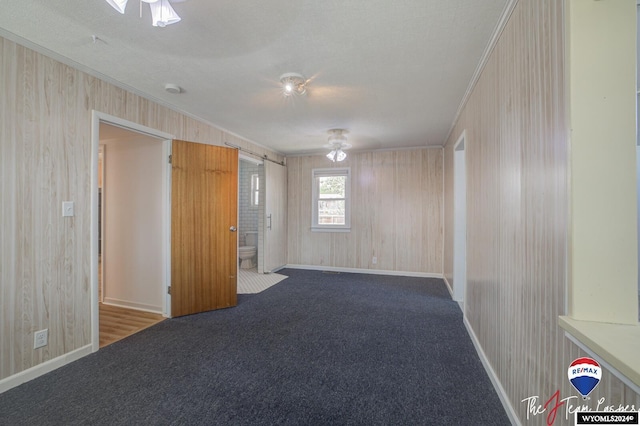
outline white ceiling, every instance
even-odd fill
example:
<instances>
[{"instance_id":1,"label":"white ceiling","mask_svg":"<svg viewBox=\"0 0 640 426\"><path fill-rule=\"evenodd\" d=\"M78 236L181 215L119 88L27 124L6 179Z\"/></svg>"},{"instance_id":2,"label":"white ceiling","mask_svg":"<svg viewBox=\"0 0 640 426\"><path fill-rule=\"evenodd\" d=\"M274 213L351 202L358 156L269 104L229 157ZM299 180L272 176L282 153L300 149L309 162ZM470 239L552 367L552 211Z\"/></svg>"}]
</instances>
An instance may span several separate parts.
<instances>
[{"instance_id":1,"label":"white ceiling","mask_svg":"<svg viewBox=\"0 0 640 426\"><path fill-rule=\"evenodd\" d=\"M443 145L461 101L508 0L192 0L172 4L183 21L163 28L152 27L149 6L143 3L141 19L139 1L129 0L125 15L120 15L104 0L0 0L0 34L11 39L41 46L63 60L136 92L284 154L324 152L329 128L349 129L349 141L355 150L362 150ZM310 79L307 96L284 99L279 88L279 76L286 72L297 72ZM166 83L179 84L185 92L177 95L163 91ZM99 38L94 44L92 34Z\"/></svg>"}]
</instances>

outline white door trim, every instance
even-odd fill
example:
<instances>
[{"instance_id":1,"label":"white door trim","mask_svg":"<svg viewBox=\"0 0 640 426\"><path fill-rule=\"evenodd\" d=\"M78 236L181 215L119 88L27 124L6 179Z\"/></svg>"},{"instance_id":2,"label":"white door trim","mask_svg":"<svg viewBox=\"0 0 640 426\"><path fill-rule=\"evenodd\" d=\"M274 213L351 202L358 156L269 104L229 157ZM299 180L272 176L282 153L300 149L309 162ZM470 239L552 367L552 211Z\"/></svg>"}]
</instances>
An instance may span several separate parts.
<instances>
[{"instance_id":1,"label":"white door trim","mask_svg":"<svg viewBox=\"0 0 640 426\"><path fill-rule=\"evenodd\" d=\"M464 313L464 304L466 297L466 286L467 282L466 271L466 245L467 247L466 234L467 211L466 202L466 170L465 157L466 131L463 131L456 143L454 145L454 223L454 244L453 267L453 299L459 303Z\"/></svg>"}]
</instances>

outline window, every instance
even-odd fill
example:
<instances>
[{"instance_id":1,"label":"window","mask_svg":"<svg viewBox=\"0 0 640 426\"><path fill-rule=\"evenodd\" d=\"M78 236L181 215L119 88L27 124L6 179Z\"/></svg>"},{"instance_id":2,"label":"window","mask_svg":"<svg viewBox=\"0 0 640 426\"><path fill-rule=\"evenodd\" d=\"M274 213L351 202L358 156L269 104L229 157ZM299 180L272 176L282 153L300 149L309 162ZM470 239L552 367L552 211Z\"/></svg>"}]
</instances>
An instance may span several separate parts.
<instances>
[{"instance_id":1,"label":"window","mask_svg":"<svg viewBox=\"0 0 640 426\"><path fill-rule=\"evenodd\" d=\"M312 173L313 179L312 196L313 194L313 206L312 231L340 232L348 232L350 228L350 168L336 169L331 169L313 169Z\"/></svg>"},{"instance_id":2,"label":"window","mask_svg":"<svg viewBox=\"0 0 640 426\"><path fill-rule=\"evenodd\" d=\"M259 206L260 196L259 198L260 188L260 182L259 175L257 174L252 174L251 177L251 189L250 198L251 196L250 204L253 208Z\"/></svg>"}]
</instances>

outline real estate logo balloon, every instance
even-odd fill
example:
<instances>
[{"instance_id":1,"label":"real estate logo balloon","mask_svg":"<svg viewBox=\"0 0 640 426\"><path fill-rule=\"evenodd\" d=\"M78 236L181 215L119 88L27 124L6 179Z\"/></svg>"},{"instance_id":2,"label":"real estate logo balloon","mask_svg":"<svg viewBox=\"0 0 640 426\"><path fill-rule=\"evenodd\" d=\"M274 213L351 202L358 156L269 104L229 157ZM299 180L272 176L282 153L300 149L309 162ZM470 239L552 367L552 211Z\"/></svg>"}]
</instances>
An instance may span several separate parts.
<instances>
[{"instance_id":1,"label":"real estate logo balloon","mask_svg":"<svg viewBox=\"0 0 640 426\"><path fill-rule=\"evenodd\" d=\"M578 392L585 398L588 396L599 383L602 375L601 367L594 359L587 357L583 357L575 360L571 363L568 369L568 377L571 383Z\"/></svg>"}]
</instances>

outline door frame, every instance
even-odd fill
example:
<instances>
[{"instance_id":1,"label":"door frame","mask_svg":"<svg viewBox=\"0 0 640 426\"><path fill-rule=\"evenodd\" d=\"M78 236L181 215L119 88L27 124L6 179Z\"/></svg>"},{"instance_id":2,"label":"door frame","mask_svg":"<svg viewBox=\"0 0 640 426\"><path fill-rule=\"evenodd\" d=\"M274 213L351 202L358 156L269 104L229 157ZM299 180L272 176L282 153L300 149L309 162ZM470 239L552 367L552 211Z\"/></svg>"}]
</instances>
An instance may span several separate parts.
<instances>
[{"instance_id":1,"label":"door frame","mask_svg":"<svg viewBox=\"0 0 640 426\"><path fill-rule=\"evenodd\" d=\"M464 305L466 298L467 276L466 252L467 244L466 231L467 225L466 186L466 160L465 156L466 144L466 132L464 130L454 145L453 154L454 205L453 266L453 299L458 302L464 313Z\"/></svg>"},{"instance_id":2,"label":"door frame","mask_svg":"<svg viewBox=\"0 0 640 426\"><path fill-rule=\"evenodd\" d=\"M163 316L170 316L170 297L167 290L170 285L171 273L171 264L170 260L171 244L170 202L171 198L171 166L168 161L171 150L171 141L175 138L171 134L98 111L92 109L91 126L91 203L90 212L91 216L90 237L90 289L91 311L91 332L92 352L99 350L99 315L98 292L98 247L99 243L98 232L98 157L100 137L99 132L100 122L115 126L134 132L141 133L164 140L163 145L165 166L163 170L163 213L164 233L163 238L164 268L164 297Z\"/></svg>"}]
</instances>

